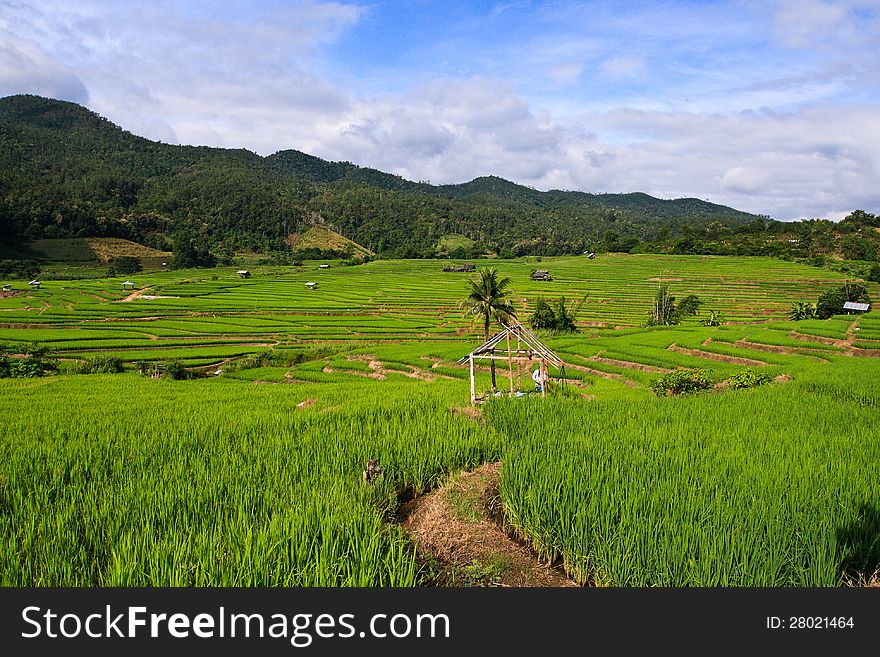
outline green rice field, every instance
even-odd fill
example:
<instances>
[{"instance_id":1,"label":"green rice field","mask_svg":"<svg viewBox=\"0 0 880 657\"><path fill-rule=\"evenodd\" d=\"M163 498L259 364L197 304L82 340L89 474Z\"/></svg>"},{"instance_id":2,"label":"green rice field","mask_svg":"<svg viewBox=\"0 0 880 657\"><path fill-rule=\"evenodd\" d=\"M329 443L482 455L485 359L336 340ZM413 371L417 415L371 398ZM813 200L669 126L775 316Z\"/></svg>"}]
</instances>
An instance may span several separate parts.
<instances>
[{"instance_id":1,"label":"green rice field","mask_svg":"<svg viewBox=\"0 0 880 657\"><path fill-rule=\"evenodd\" d=\"M592 260L571 257L477 262L509 276L519 317L525 322L540 297L581 301L576 335L539 335L566 363L548 397L496 398L483 405L481 419L454 411L470 405L468 369L456 362L484 340L458 304L467 294L467 274L442 272L444 261L377 261L353 267L258 267L244 280L231 268L137 274L133 292L118 279L44 280L39 291L11 281L17 294L0 297L0 345L45 345L60 362L59 373L39 379L0 379L0 582L5 586L419 586L431 583L431 572L396 519L401 501L432 489L457 472L501 460L500 494L507 522L544 560L558 564L579 584L605 586L842 586L876 579L880 560L880 321L873 313L791 323L786 317L791 302L814 298L846 280L836 273L772 259L695 256L609 255ZM655 292L663 282L678 299L692 293L726 318L720 327L702 327L700 315L674 327L644 328ZM714 388L681 397L658 397L651 388L663 374L682 368L701 371ZM190 369L189 380L153 379L137 372L138 362L173 360ZM79 374L78 366L98 356L118 357L126 370L118 374ZM736 391L730 381L748 371L765 374L766 384ZM385 474L373 484L360 479L369 458L380 458ZM475 373L478 392L491 388L488 368ZM554 281L530 281L533 269L550 269ZM508 386L506 365L498 374L501 390Z\"/></svg>"}]
</instances>

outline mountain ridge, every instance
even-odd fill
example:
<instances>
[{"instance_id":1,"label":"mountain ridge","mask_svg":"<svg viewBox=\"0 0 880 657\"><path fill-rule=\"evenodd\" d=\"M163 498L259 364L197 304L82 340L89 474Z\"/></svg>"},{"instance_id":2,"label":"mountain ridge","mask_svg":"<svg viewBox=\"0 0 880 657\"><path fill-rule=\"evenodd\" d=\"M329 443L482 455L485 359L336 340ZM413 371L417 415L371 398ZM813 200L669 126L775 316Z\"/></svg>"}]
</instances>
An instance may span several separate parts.
<instances>
[{"instance_id":1,"label":"mountain ridge","mask_svg":"<svg viewBox=\"0 0 880 657\"><path fill-rule=\"evenodd\" d=\"M154 248L167 249L177 234L219 254L244 248L283 251L285 237L312 224L316 215L343 235L382 255L404 257L437 256L437 241L445 234L462 234L475 241L477 251L517 254L577 253L601 240L645 240L665 232L675 234L717 222L732 228L768 218L692 198L665 200L639 192L618 194L555 190L540 191L490 174L457 184L433 185L347 162L333 162L289 148L263 157L249 150L166 144L137 136L85 107L64 101L20 95L0 99L0 240L14 243L33 238L108 236L134 239Z\"/></svg>"}]
</instances>

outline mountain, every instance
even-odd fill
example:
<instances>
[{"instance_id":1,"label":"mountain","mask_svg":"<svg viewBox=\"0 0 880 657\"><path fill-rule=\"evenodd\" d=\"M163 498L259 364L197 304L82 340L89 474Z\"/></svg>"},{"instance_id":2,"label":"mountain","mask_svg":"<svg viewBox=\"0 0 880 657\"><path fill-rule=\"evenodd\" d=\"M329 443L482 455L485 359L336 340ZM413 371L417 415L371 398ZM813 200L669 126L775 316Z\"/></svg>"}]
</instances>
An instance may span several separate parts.
<instances>
[{"instance_id":1,"label":"mountain","mask_svg":"<svg viewBox=\"0 0 880 657\"><path fill-rule=\"evenodd\" d=\"M264 158L248 150L170 145L135 136L89 110L76 104L23 94L0 99L0 242L15 244L35 239L69 237L116 237L134 240L163 251L179 238L222 257L242 249L283 252L288 235L305 232L312 225L321 224L383 256L420 257L436 255L444 235L460 235L474 241L473 251L508 255L576 253L602 242L610 247L700 230L714 222L730 228L765 222L766 218L695 199L662 200L643 194L596 194L555 190L543 192L493 176L483 177L461 184L437 186L409 181L391 174L345 162L331 162L289 149Z\"/></svg>"}]
</instances>

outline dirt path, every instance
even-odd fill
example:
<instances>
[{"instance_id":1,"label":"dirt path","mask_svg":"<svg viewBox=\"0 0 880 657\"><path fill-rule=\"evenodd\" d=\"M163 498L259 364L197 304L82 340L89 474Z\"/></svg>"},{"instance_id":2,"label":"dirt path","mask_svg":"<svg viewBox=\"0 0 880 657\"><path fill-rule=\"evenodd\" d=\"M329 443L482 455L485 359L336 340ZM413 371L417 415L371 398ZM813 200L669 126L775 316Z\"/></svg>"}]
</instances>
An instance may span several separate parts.
<instances>
[{"instance_id":1,"label":"dirt path","mask_svg":"<svg viewBox=\"0 0 880 657\"><path fill-rule=\"evenodd\" d=\"M417 546L420 556L433 566L435 584L447 586L571 587L577 585L560 570L540 561L525 543L510 537L498 524L502 513L498 489L501 462L482 465L474 471L459 474L439 489L410 501L401 509L402 525Z\"/></svg>"},{"instance_id":2,"label":"dirt path","mask_svg":"<svg viewBox=\"0 0 880 657\"><path fill-rule=\"evenodd\" d=\"M570 363L566 363L566 367L572 369L590 374L602 378L617 381L631 388L636 388L640 387L639 384L619 374L606 372L580 365Z\"/></svg>"},{"instance_id":3,"label":"dirt path","mask_svg":"<svg viewBox=\"0 0 880 657\"><path fill-rule=\"evenodd\" d=\"M766 366L768 363L761 361L746 358L730 356L696 349L692 349L680 347L674 343L667 347L667 350L700 358L733 364L752 366Z\"/></svg>"},{"instance_id":4,"label":"dirt path","mask_svg":"<svg viewBox=\"0 0 880 657\"><path fill-rule=\"evenodd\" d=\"M651 373L659 373L663 374L672 372L673 370L667 368L657 367L631 361L626 361L602 357L596 355L587 359L587 360L623 368L636 370Z\"/></svg>"},{"instance_id":5,"label":"dirt path","mask_svg":"<svg viewBox=\"0 0 880 657\"><path fill-rule=\"evenodd\" d=\"M862 317L862 315L858 315L856 318L848 328L846 332L846 342L852 347L856 338L855 332Z\"/></svg>"},{"instance_id":6,"label":"dirt path","mask_svg":"<svg viewBox=\"0 0 880 657\"><path fill-rule=\"evenodd\" d=\"M151 287L146 287L146 288L139 290L133 292L127 296L117 301L119 303L130 302L144 295L153 288Z\"/></svg>"}]
</instances>

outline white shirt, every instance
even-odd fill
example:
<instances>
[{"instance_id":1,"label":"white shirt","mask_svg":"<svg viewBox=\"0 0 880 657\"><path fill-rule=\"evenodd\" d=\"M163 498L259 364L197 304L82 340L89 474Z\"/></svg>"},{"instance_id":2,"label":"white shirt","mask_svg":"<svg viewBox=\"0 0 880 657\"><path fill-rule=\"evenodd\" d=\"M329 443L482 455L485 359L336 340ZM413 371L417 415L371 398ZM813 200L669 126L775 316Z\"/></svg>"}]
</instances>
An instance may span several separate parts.
<instances>
[{"instance_id":1,"label":"white shirt","mask_svg":"<svg viewBox=\"0 0 880 657\"><path fill-rule=\"evenodd\" d=\"M532 374L532 378L534 382L539 383L541 382L542 378L541 370L540 369L536 369Z\"/></svg>"}]
</instances>

